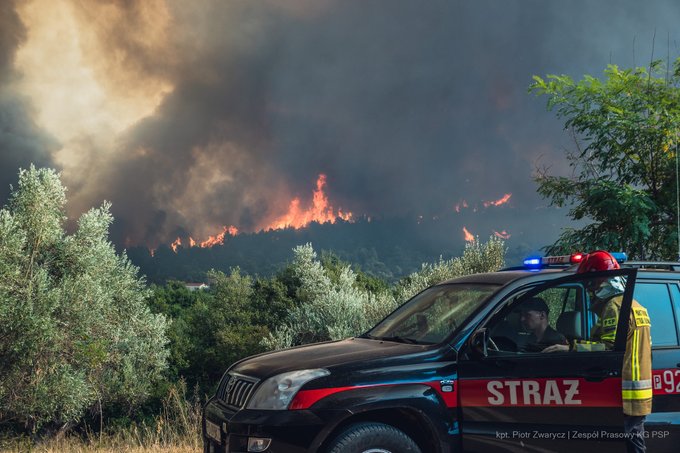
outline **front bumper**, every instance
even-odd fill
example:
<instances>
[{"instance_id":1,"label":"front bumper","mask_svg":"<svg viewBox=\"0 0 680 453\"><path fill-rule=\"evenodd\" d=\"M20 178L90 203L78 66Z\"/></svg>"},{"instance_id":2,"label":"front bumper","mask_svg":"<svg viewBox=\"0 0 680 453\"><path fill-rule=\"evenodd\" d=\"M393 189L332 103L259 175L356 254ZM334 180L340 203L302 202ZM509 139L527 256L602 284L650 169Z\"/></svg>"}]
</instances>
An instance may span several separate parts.
<instances>
[{"instance_id":1,"label":"front bumper","mask_svg":"<svg viewBox=\"0 0 680 453\"><path fill-rule=\"evenodd\" d=\"M282 411L250 410L235 410L217 399L211 399L204 408L203 427L204 453L248 453L248 437L271 438L271 444L263 453L304 453L316 451L326 438L339 423L351 413L347 410L290 410ZM213 433L210 437L206 431L206 420L219 428L219 434Z\"/></svg>"}]
</instances>

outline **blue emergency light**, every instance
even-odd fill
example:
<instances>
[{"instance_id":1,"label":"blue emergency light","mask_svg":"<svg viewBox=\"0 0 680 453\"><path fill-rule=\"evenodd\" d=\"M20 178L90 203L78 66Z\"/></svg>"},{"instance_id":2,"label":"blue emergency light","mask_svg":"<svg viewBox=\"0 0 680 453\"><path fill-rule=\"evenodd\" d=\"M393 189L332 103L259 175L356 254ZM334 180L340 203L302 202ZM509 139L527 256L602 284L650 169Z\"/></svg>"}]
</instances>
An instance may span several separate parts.
<instances>
[{"instance_id":1,"label":"blue emergency light","mask_svg":"<svg viewBox=\"0 0 680 453\"><path fill-rule=\"evenodd\" d=\"M540 268L541 266L541 257L530 257L525 259L523 263L524 267L531 268Z\"/></svg>"},{"instance_id":2,"label":"blue emergency light","mask_svg":"<svg viewBox=\"0 0 680 453\"><path fill-rule=\"evenodd\" d=\"M627 259L627 254L624 252L611 252L610 254L616 259L619 264L624 263Z\"/></svg>"}]
</instances>

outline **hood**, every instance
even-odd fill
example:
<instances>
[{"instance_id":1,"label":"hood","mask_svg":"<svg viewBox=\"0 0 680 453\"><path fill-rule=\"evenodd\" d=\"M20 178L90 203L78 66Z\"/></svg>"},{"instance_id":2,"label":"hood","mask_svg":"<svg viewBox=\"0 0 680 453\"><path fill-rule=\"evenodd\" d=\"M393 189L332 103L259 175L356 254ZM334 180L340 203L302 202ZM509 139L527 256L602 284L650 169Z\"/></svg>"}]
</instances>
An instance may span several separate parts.
<instances>
[{"instance_id":1,"label":"hood","mask_svg":"<svg viewBox=\"0 0 680 453\"><path fill-rule=\"evenodd\" d=\"M356 367L367 366L373 367L391 364L395 361L408 362L408 357L419 358L433 353L431 346L408 344L359 338L313 344L262 354L245 359L232 367L230 371L260 379L264 379L284 372L304 369L325 368L329 370L338 367L356 364Z\"/></svg>"}]
</instances>

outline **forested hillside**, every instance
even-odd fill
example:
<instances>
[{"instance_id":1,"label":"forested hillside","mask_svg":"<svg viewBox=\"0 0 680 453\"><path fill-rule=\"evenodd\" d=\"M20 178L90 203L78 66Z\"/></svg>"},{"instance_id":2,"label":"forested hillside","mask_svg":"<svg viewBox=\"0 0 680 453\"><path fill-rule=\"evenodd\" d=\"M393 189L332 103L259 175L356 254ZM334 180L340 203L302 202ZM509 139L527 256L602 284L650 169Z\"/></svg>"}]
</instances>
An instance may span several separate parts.
<instances>
[{"instance_id":1,"label":"forested hillside","mask_svg":"<svg viewBox=\"0 0 680 453\"><path fill-rule=\"evenodd\" d=\"M530 218L519 208L499 207L492 213L450 213L435 219L391 218L320 224L314 223L303 229L292 228L256 233L243 233L225 238L224 244L206 248L194 247L188 248L178 247L175 253L168 245L160 245L152 255L147 247L134 247L127 250L128 255L150 282L160 284L170 280L205 282L207 273L211 268L227 272L236 265L246 274L270 277L291 261L291 249L310 242L318 252L329 252L363 272L392 283L419 269L423 263L459 256L465 248L463 227L466 227L484 241L497 230L499 219L512 219L520 229L505 241L508 248L507 262L511 264L519 264L523 258L556 238L560 230L552 225L562 214L558 210L546 211L546 224L537 225L522 221L523 217Z\"/></svg>"}]
</instances>

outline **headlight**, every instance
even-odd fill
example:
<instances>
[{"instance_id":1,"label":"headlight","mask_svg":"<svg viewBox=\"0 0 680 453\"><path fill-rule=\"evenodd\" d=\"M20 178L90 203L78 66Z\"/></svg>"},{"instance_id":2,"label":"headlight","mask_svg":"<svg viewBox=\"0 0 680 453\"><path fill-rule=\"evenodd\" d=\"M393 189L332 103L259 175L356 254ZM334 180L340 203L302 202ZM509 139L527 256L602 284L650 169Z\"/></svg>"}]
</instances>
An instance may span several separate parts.
<instances>
[{"instance_id":1,"label":"headlight","mask_svg":"<svg viewBox=\"0 0 680 453\"><path fill-rule=\"evenodd\" d=\"M329 375L329 371L325 369L309 369L283 373L272 377L261 383L247 405L247 409L273 410L285 410L288 406L295 395L304 384L314 379Z\"/></svg>"}]
</instances>

